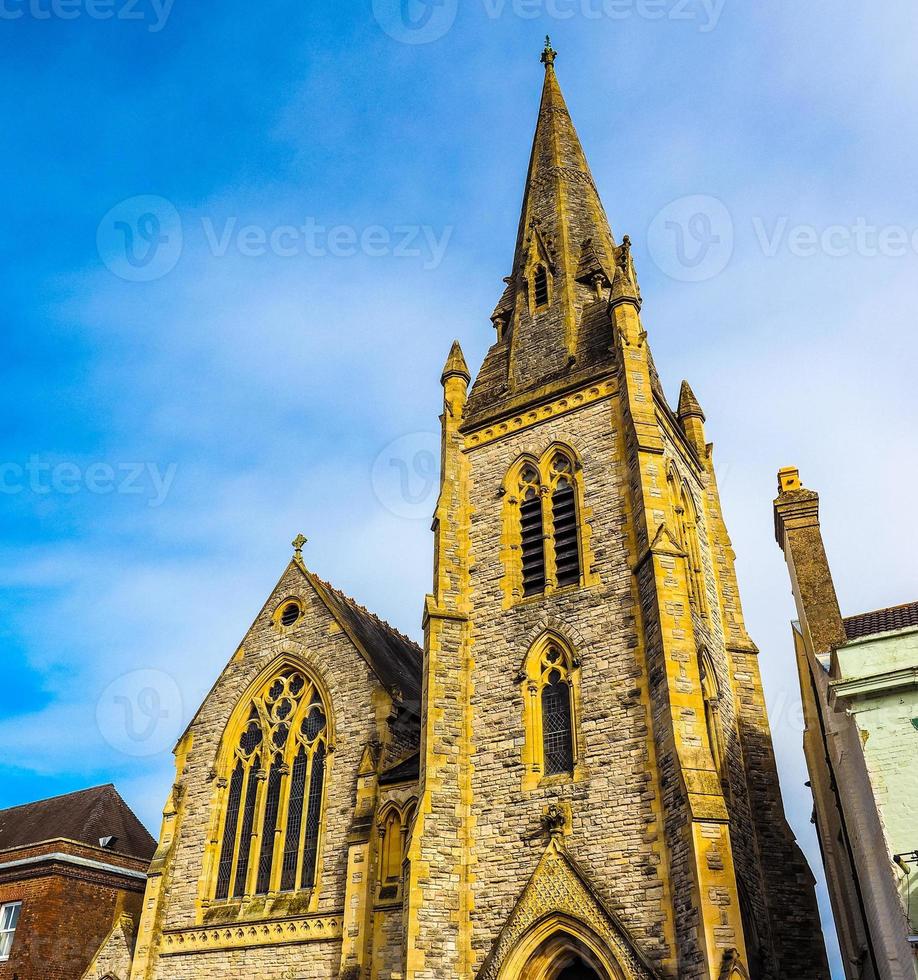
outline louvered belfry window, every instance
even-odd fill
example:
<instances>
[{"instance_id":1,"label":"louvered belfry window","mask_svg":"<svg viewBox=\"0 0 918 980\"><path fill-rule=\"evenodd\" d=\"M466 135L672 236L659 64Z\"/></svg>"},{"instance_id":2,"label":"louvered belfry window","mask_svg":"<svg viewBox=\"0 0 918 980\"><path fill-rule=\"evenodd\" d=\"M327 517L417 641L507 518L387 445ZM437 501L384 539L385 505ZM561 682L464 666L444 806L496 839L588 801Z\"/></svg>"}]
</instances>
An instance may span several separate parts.
<instances>
[{"instance_id":1,"label":"louvered belfry window","mask_svg":"<svg viewBox=\"0 0 918 980\"><path fill-rule=\"evenodd\" d=\"M230 762L233 772L228 782L214 897L219 901L246 896L313 888L316 884L325 791L328 721L321 695L305 674L293 668L283 669L252 701L247 723L235 744Z\"/></svg>"},{"instance_id":2,"label":"louvered belfry window","mask_svg":"<svg viewBox=\"0 0 918 980\"><path fill-rule=\"evenodd\" d=\"M549 301L549 287L548 274L546 268L540 265L535 270L533 282L533 294L536 308L542 307L547 305Z\"/></svg>"},{"instance_id":3,"label":"louvered belfry window","mask_svg":"<svg viewBox=\"0 0 918 980\"><path fill-rule=\"evenodd\" d=\"M576 496L573 484L572 467L571 461L565 456L559 454L553 461L552 468L553 479L552 506L555 558L557 583L560 587L579 583L581 576L581 566Z\"/></svg>"},{"instance_id":4,"label":"louvered belfry window","mask_svg":"<svg viewBox=\"0 0 918 980\"><path fill-rule=\"evenodd\" d=\"M550 645L542 661L543 672L542 705L543 759L544 775L550 776L572 773L574 768L574 755L572 693L569 677L569 669L564 655L559 648Z\"/></svg>"},{"instance_id":5,"label":"louvered belfry window","mask_svg":"<svg viewBox=\"0 0 918 980\"><path fill-rule=\"evenodd\" d=\"M543 507L541 491L541 482L538 472L532 466L527 466L522 470L520 490L521 497L520 508L522 559L523 573L523 589L525 597L543 592L546 583L545 570L545 553Z\"/></svg>"},{"instance_id":6,"label":"louvered belfry window","mask_svg":"<svg viewBox=\"0 0 918 980\"><path fill-rule=\"evenodd\" d=\"M579 585L582 581L584 565L581 538L581 522L578 481L573 455L564 450L553 450L544 455L541 461L523 462L519 470L514 468L505 487L516 491L509 498L514 520L519 520L522 595L527 598L544 593L547 588L562 588ZM516 582L518 571L511 571Z\"/></svg>"}]
</instances>

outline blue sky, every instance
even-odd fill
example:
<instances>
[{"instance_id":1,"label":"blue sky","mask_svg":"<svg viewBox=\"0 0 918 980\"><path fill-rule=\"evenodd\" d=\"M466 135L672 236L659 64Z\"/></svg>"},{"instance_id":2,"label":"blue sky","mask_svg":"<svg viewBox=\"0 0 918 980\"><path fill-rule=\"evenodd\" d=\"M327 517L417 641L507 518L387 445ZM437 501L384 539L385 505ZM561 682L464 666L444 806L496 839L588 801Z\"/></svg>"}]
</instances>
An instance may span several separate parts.
<instances>
[{"instance_id":1,"label":"blue sky","mask_svg":"<svg viewBox=\"0 0 918 980\"><path fill-rule=\"evenodd\" d=\"M845 613L915 599L913 503L918 235L918 108L913 66L914 6L898 0L871 7L827 3L756 5L728 0L445 0L430 7L408 0L409 30L395 0L327 4L105 0L0 0L0 99L5 107L0 272L4 303L0 356L7 369L0 395L0 632L5 644L6 684L0 689L1 807L113 779L154 832L172 778L169 745L229 657L289 558L289 540L302 529L311 566L416 637L430 568L431 452L440 400L438 373L454 336L477 367L493 334L488 318L509 270L541 79L538 55L546 31L559 51L558 72L617 236L632 235L653 351L671 399L687 376L707 411L751 632L760 645L789 815L820 877L800 742L788 580L770 522L777 467L793 462L822 497L825 535Z\"/></svg>"}]
</instances>

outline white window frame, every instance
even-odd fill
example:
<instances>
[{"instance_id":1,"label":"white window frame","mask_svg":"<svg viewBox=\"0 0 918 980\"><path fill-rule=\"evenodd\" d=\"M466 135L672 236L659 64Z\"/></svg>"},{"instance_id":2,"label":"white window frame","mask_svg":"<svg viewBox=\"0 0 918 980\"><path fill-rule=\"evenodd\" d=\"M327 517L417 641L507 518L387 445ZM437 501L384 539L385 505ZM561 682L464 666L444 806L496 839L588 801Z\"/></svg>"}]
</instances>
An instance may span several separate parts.
<instances>
[{"instance_id":1,"label":"white window frame","mask_svg":"<svg viewBox=\"0 0 918 980\"><path fill-rule=\"evenodd\" d=\"M0 905L0 963L9 960L19 919L21 915L22 901L14 901ZM3 926L5 922L13 920L15 916L15 923L11 928Z\"/></svg>"}]
</instances>

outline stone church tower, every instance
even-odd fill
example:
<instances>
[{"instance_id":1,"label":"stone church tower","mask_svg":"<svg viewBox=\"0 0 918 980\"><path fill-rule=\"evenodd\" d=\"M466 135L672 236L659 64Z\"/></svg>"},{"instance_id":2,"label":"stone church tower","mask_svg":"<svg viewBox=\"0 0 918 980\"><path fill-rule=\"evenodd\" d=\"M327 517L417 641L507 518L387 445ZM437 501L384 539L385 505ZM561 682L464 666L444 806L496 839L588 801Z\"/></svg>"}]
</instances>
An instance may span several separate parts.
<instances>
[{"instance_id":1,"label":"stone church tower","mask_svg":"<svg viewBox=\"0 0 918 980\"><path fill-rule=\"evenodd\" d=\"M785 820L755 647L746 632L702 409L687 383L673 412L653 366L629 239L615 240L557 81L550 44L543 54L545 82L511 275L492 318L497 336L474 383L457 343L443 369L442 488L434 519L434 584L424 606L424 651L308 570L298 552L177 748L177 774L138 929L131 980L378 980L826 980L828 972L810 873Z\"/></svg>"}]
</instances>

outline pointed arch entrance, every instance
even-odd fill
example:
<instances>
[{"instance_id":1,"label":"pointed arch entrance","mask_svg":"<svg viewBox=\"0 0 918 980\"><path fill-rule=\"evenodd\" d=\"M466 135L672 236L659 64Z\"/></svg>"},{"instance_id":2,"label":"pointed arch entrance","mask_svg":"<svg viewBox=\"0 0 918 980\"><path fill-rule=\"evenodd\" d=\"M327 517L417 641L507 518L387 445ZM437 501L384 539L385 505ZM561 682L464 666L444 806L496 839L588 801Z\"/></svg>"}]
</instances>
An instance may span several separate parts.
<instances>
[{"instance_id":1,"label":"pointed arch entrance","mask_svg":"<svg viewBox=\"0 0 918 980\"><path fill-rule=\"evenodd\" d=\"M550 916L528 932L517 946L499 974L499 980L626 980L626 976L613 955L598 936L588 927L566 916Z\"/></svg>"}]
</instances>

